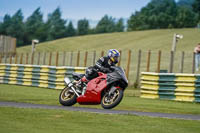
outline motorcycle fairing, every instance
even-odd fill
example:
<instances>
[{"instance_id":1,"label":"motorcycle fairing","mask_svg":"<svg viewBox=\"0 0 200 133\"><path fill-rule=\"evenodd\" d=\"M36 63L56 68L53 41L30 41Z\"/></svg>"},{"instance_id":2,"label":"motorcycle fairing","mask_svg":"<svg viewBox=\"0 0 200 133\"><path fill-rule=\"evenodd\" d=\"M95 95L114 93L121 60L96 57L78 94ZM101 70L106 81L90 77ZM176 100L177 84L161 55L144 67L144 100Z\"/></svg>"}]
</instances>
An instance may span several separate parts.
<instances>
[{"instance_id":1,"label":"motorcycle fairing","mask_svg":"<svg viewBox=\"0 0 200 133\"><path fill-rule=\"evenodd\" d=\"M85 94L80 96L80 97L77 98L77 102L80 104L100 104L101 102L101 94L102 90L104 90L107 86L107 82L106 80L107 76L108 75L104 74L103 75L96 78L92 80L87 84L87 88Z\"/></svg>"},{"instance_id":2,"label":"motorcycle fairing","mask_svg":"<svg viewBox=\"0 0 200 133\"><path fill-rule=\"evenodd\" d=\"M107 82L107 85L109 85L117 81L120 83L118 85L121 87L119 88L125 89L128 85L128 81L126 77L125 73L123 69L119 67L115 67L115 71L111 72L113 73L108 73L107 76L107 80L106 78Z\"/></svg>"}]
</instances>

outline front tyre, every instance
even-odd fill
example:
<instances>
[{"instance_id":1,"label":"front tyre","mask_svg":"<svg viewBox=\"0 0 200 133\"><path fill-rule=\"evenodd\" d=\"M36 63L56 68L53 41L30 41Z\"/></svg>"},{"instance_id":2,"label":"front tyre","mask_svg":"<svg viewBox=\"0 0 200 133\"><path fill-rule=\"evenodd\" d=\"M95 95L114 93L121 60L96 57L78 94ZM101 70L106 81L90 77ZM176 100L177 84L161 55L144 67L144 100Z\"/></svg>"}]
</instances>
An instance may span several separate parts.
<instances>
[{"instance_id":1,"label":"front tyre","mask_svg":"<svg viewBox=\"0 0 200 133\"><path fill-rule=\"evenodd\" d=\"M117 88L113 93L114 94L109 95L109 92L105 93L102 98L101 102L101 106L105 109L109 109L113 108L118 105L121 101L123 97L123 90L121 88Z\"/></svg>"},{"instance_id":2,"label":"front tyre","mask_svg":"<svg viewBox=\"0 0 200 133\"><path fill-rule=\"evenodd\" d=\"M69 89L71 88L67 87L63 89L60 94L59 99L60 104L62 104L64 106L70 106L74 105L77 101L76 102L77 97L75 93L71 90Z\"/></svg>"}]
</instances>

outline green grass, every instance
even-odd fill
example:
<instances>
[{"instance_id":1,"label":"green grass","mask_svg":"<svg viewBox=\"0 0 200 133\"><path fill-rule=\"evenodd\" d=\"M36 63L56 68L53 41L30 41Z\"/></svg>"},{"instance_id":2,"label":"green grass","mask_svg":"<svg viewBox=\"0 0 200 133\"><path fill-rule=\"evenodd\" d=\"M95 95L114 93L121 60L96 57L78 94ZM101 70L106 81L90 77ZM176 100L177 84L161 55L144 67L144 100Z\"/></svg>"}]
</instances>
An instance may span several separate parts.
<instances>
[{"instance_id":1,"label":"green grass","mask_svg":"<svg viewBox=\"0 0 200 133\"><path fill-rule=\"evenodd\" d=\"M183 120L170 119L160 118L155 118L139 116L127 115L102 114L98 114L78 112L58 110L34 109L23 109L7 107L0 107L0 117L1 115L0 124L0 132L3 133L59 133L63 132L70 133L103 133L107 132L112 133L119 133L117 132L124 133L130 132L139 133L199 133L200 130L199 121Z\"/></svg>"},{"instance_id":2,"label":"green grass","mask_svg":"<svg viewBox=\"0 0 200 133\"><path fill-rule=\"evenodd\" d=\"M135 50L141 49L144 50L155 50L153 51L160 50L167 51L171 50L172 40L174 32L175 33L181 34L185 37L181 40L180 40L177 46L177 51L193 51L194 46L196 46L199 41L200 31L199 29L167 29L165 30L157 30L137 31L131 32L115 33L105 34L91 35L75 37L59 39L58 40L41 43L36 46L36 51L64 51L91 50L105 50L109 49L114 48L122 50L128 49ZM31 45L23 47L17 48L17 52L30 52L31 50Z\"/></svg>"},{"instance_id":3,"label":"green grass","mask_svg":"<svg viewBox=\"0 0 200 133\"><path fill-rule=\"evenodd\" d=\"M187 114L200 114L200 104L196 103L182 102L163 100L143 99L138 97L139 93L139 90L134 90L130 88L129 88L125 91L125 95L121 103L115 108L113 109L120 110L130 110L148 112L161 112L166 113ZM58 100L59 94L61 90L54 90L41 88L31 87L22 86L10 85L5 85L1 84L0 87L0 101L8 101L21 102L30 103L41 104L56 105L60 105ZM97 108L101 108L101 106L99 105L81 105L77 104L74 106L84 107Z\"/></svg>"}]
</instances>

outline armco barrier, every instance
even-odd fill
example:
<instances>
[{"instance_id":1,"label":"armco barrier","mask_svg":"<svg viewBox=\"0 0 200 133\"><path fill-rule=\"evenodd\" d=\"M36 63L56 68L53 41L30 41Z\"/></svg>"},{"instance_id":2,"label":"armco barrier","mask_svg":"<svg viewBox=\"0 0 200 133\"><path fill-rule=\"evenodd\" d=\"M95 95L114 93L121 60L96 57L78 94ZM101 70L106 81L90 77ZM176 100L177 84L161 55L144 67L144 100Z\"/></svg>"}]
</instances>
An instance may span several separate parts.
<instances>
[{"instance_id":1,"label":"armco barrier","mask_svg":"<svg viewBox=\"0 0 200 133\"><path fill-rule=\"evenodd\" d=\"M65 87L64 78L66 76L71 78L71 76L72 72L83 73L84 73L85 69L86 68L80 67L63 67L47 66L31 65L11 64L0 64L0 83L11 84L21 85L30 86L42 87L56 89L62 89Z\"/></svg>"},{"instance_id":2,"label":"armco barrier","mask_svg":"<svg viewBox=\"0 0 200 133\"><path fill-rule=\"evenodd\" d=\"M165 99L181 101L198 102L200 102L200 74L184 74L164 73L156 73L146 72L142 72L141 77L141 97L144 98L149 98L158 99L156 98Z\"/></svg>"}]
</instances>

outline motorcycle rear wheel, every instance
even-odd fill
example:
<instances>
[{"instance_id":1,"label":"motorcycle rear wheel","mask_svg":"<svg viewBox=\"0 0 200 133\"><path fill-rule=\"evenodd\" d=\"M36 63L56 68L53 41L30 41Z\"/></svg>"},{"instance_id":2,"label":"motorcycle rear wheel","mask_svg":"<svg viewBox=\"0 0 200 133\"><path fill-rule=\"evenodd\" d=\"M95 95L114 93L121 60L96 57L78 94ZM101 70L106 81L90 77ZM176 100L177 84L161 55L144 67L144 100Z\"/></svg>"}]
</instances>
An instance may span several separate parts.
<instances>
[{"instance_id":1,"label":"motorcycle rear wheel","mask_svg":"<svg viewBox=\"0 0 200 133\"><path fill-rule=\"evenodd\" d=\"M114 92L115 93L111 95L113 96L109 96L109 92L105 93L102 98L101 102L101 106L105 109L109 109L113 108L118 105L121 101L123 97L123 90L121 88L117 88Z\"/></svg>"},{"instance_id":2,"label":"motorcycle rear wheel","mask_svg":"<svg viewBox=\"0 0 200 133\"><path fill-rule=\"evenodd\" d=\"M75 93L70 91L70 89L71 88L67 87L63 89L60 94L59 99L60 104L62 104L64 106L70 106L74 105L77 101L76 102L77 97Z\"/></svg>"}]
</instances>

